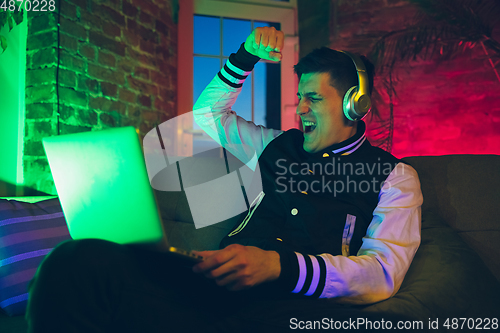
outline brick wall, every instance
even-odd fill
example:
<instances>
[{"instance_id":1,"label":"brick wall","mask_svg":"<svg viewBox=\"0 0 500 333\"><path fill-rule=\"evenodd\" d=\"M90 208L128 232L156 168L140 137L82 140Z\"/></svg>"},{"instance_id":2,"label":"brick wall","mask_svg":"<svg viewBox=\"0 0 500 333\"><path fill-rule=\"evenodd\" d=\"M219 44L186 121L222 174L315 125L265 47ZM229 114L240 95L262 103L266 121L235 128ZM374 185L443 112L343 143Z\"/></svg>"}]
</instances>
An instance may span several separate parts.
<instances>
[{"instance_id":1,"label":"brick wall","mask_svg":"<svg viewBox=\"0 0 500 333\"><path fill-rule=\"evenodd\" d=\"M398 97L394 102L394 133L392 153L399 157L415 155L470 154L500 154L500 84L480 44L475 47L467 50L460 56L447 62L427 61L418 60L410 63L398 64L396 73L398 78L396 86ZM331 5L336 7L331 19L330 47L337 49L344 49L365 54L369 53L378 39L388 32L405 28L417 9L406 1L398 0L362 0L342 1L332 0ZM384 103L378 105L383 115L388 117L388 95L382 94ZM500 40L500 27L496 27L494 31L495 40ZM380 91L384 90L379 81L375 81L375 85ZM369 124L369 130L373 128L373 124ZM373 136L373 129L369 134Z\"/></svg>"},{"instance_id":2,"label":"brick wall","mask_svg":"<svg viewBox=\"0 0 500 333\"><path fill-rule=\"evenodd\" d=\"M133 125L143 137L154 126L176 115L177 13L177 0L93 0L61 0L60 17L57 12L29 12L29 19L27 49L25 144L23 161L25 185L47 193L56 193L41 141L42 137ZM60 19L59 38L59 69L57 90L58 40L57 20Z\"/></svg>"}]
</instances>

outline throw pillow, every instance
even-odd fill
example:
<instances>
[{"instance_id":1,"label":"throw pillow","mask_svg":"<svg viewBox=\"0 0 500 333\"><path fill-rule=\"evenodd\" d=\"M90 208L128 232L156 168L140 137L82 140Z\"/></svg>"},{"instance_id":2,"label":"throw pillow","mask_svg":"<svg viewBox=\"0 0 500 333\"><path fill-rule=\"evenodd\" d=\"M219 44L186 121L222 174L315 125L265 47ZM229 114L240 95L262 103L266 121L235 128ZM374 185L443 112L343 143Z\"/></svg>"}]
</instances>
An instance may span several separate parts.
<instances>
[{"instance_id":1,"label":"throw pillow","mask_svg":"<svg viewBox=\"0 0 500 333\"><path fill-rule=\"evenodd\" d=\"M59 243L70 238L59 200L56 198L35 203L30 203L0 199L0 307L10 316L19 315L25 312L28 298L27 285L33 277L39 265L46 255Z\"/></svg>"}]
</instances>

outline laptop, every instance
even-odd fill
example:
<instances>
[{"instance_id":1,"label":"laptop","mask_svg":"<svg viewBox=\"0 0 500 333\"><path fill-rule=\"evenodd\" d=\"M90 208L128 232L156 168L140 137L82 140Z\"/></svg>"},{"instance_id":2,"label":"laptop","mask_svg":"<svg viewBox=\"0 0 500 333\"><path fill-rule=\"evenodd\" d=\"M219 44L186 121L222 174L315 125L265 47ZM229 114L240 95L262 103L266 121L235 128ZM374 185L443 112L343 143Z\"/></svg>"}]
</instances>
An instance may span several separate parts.
<instances>
[{"instance_id":1,"label":"laptop","mask_svg":"<svg viewBox=\"0 0 500 333\"><path fill-rule=\"evenodd\" d=\"M150 184L140 141L134 126L129 126L104 130L48 137L42 140L70 235L74 239L97 238L121 244L136 245L167 253L189 263L201 262L203 258L187 251L170 246L162 222L153 189Z\"/></svg>"}]
</instances>

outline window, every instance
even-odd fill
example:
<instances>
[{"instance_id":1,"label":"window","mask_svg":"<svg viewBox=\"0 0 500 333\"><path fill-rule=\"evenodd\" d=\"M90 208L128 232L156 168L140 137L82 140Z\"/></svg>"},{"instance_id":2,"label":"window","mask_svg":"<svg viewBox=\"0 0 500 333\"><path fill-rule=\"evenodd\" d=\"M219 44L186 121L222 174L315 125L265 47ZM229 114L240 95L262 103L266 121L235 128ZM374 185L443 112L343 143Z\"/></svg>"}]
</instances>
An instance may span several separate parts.
<instances>
[{"instance_id":1,"label":"window","mask_svg":"<svg viewBox=\"0 0 500 333\"><path fill-rule=\"evenodd\" d=\"M193 101L196 101L205 87L213 78L215 74L221 69L231 53L236 52L242 43L256 27L273 26L279 30L280 24L276 23L208 16L194 15L193 96ZM280 118L280 63L262 61L257 63L253 71L246 80L241 93L234 107L240 116L259 125L277 129L281 129ZM273 88L275 99L268 102L267 90Z\"/></svg>"},{"instance_id":2,"label":"window","mask_svg":"<svg viewBox=\"0 0 500 333\"><path fill-rule=\"evenodd\" d=\"M286 34L283 62L279 63L259 61L243 86L243 90L233 108L240 116L270 128L287 130L299 126L295 114L295 97L297 82L292 67L298 60L298 50L296 32L296 0L288 1L260 0L244 1L189 0L181 3L179 18L179 77L178 87L179 115L191 111L194 103L204 88L214 77L231 53L235 52L253 29L259 26L274 26ZM192 131L179 140L183 142L181 150L190 150L193 145L192 139L199 140L204 136L194 126ZM268 99L268 95L280 97Z\"/></svg>"}]
</instances>

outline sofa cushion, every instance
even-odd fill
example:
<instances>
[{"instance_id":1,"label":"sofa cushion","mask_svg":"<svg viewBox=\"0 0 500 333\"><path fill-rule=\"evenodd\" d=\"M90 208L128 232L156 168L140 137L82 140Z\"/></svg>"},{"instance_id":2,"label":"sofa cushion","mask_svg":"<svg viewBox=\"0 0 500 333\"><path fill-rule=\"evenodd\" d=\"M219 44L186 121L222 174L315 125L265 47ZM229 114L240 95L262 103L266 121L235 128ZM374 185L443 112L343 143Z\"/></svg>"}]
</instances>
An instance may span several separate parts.
<instances>
[{"instance_id":1,"label":"sofa cushion","mask_svg":"<svg viewBox=\"0 0 500 333\"><path fill-rule=\"evenodd\" d=\"M426 321L430 318L439 318L443 320L448 317L463 318L488 318L497 317L500 312L500 284L478 256L452 228L448 226L434 210L426 210L422 217L422 241L400 289L395 296L385 301L366 307L367 311L384 311L413 316Z\"/></svg>"},{"instance_id":2,"label":"sofa cushion","mask_svg":"<svg viewBox=\"0 0 500 333\"><path fill-rule=\"evenodd\" d=\"M38 266L45 256L59 243L70 238L70 237L58 198L34 203L30 203L0 199L0 307L9 315L19 315L25 312L28 297L27 288L29 282L34 275Z\"/></svg>"},{"instance_id":3,"label":"sofa cushion","mask_svg":"<svg viewBox=\"0 0 500 333\"><path fill-rule=\"evenodd\" d=\"M500 241L500 222L498 216L498 204L500 200L500 173L500 155L446 155L444 156L430 156L408 157L403 159L415 168L421 181L421 185L424 201L422 208L423 215L430 210L435 212L464 239L467 244L480 255L483 261L500 282Z\"/></svg>"},{"instance_id":4,"label":"sofa cushion","mask_svg":"<svg viewBox=\"0 0 500 333\"><path fill-rule=\"evenodd\" d=\"M0 308L0 327L2 333L11 333L28 332L28 325L25 319L24 315L13 316L9 316Z\"/></svg>"}]
</instances>

